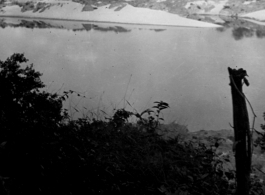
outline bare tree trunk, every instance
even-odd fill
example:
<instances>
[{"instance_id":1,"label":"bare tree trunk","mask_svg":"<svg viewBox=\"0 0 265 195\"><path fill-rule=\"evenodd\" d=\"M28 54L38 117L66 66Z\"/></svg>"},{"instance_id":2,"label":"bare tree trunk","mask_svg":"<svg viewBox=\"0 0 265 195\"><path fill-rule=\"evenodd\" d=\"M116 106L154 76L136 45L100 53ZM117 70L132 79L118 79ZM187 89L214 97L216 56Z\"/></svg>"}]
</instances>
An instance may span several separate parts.
<instances>
[{"instance_id":1,"label":"bare tree trunk","mask_svg":"<svg viewBox=\"0 0 265 195\"><path fill-rule=\"evenodd\" d=\"M251 158L252 153L251 148L251 141L250 128L247 108L246 103L245 96L242 89L245 82L248 86L248 82L245 77L248 73L242 69L237 69L239 70L228 68L228 70L230 77L230 83L232 95L233 111L234 135L234 146L236 166L237 192L236 190L236 195L249 195L250 183L251 162Z\"/></svg>"}]
</instances>

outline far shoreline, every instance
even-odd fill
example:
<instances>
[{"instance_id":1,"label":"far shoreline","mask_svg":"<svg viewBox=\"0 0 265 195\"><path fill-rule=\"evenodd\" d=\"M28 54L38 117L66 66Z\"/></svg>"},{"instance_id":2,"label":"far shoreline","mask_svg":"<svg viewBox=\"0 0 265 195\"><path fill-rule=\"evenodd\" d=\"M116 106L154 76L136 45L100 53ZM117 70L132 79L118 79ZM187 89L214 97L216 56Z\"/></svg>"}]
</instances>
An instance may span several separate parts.
<instances>
[{"instance_id":1,"label":"far shoreline","mask_svg":"<svg viewBox=\"0 0 265 195\"><path fill-rule=\"evenodd\" d=\"M221 27L220 25L199 21L182 17L178 15L169 13L159 10L153 10L145 8L136 8L128 4L120 9L120 7L111 7L111 5L106 5L98 8L93 11L83 11L84 5L76 3L69 1L53 1L57 3L49 3L47 8L38 9L33 11L32 9L30 10L22 11L23 8L17 5L6 6L1 8L0 17L20 17L41 19L52 19L61 20L78 21L97 22L110 23L133 24L137 25L164 26L169 26L192 27L211 27L215 28L217 27ZM32 8L37 7L37 3L36 3L30 7Z\"/></svg>"},{"instance_id":2,"label":"far shoreline","mask_svg":"<svg viewBox=\"0 0 265 195\"><path fill-rule=\"evenodd\" d=\"M178 28L199 28L195 26L181 26L163 25L148 24L144 24L138 23L140 24L134 23L122 23L116 22L100 21L96 21L77 19L67 19L57 18L39 17L32 16L8 15L1 15L0 13L0 18L15 18L19 19L36 20L44 20L59 21L72 22L89 23L99 24L114 25L121 25L138 26L149 27L166 28L171 28L169 29ZM221 26L218 28L222 28Z\"/></svg>"},{"instance_id":3,"label":"far shoreline","mask_svg":"<svg viewBox=\"0 0 265 195\"><path fill-rule=\"evenodd\" d=\"M73 1L69 0L28 0L30 1L22 0L6 0L0 7L0 17L12 17L33 19L47 19L54 20L87 22L100 23L134 25L163 26L168 27L172 26L185 27L222 27L220 21L203 22L195 19L189 19L189 17L182 16L176 13L172 13L165 10L147 8L143 6L139 6L135 7L131 5L133 1L109 2L111 3L97 1L89 3L76 0ZM253 11L255 12L230 15L223 11L229 2L229 0L219 1L214 3L215 7L207 12L203 11L204 7L201 11L193 13L192 15L212 17L229 17L256 21L261 25L265 25L265 10ZM191 9L187 7L192 5L205 6L204 4L200 4L201 1L191 0L192 3L187 3L184 9ZM168 0L159 0L156 2L163 2ZM215 2L210 0L209 3Z\"/></svg>"}]
</instances>

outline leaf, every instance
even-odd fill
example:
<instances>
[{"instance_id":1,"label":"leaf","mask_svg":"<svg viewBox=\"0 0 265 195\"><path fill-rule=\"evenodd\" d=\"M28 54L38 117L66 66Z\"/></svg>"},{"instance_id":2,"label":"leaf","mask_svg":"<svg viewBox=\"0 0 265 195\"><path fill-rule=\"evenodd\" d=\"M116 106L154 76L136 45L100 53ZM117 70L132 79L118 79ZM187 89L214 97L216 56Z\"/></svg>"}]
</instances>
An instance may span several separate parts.
<instances>
[{"instance_id":1,"label":"leaf","mask_svg":"<svg viewBox=\"0 0 265 195\"><path fill-rule=\"evenodd\" d=\"M168 103L164 102L159 103L162 105L160 106L164 106L168 107L169 106Z\"/></svg>"},{"instance_id":2,"label":"leaf","mask_svg":"<svg viewBox=\"0 0 265 195\"><path fill-rule=\"evenodd\" d=\"M188 177L192 183L194 180L192 176L188 176Z\"/></svg>"},{"instance_id":3,"label":"leaf","mask_svg":"<svg viewBox=\"0 0 265 195\"><path fill-rule=\"evenodd\" d=\"M167 192L167 190L165 186L163 185L159 188L158 189L159 191L163 193Z\"/></svg>"},{"instance_id":4,"label":"leaf","mask_svg":"<svg viewBox=\"0 0 265 195\"><path fill-rule=\"evenodd\" d=\"M205 179L209 174L207 173L203 175L202 174L201 179Z\"/></svg>"},{"instance_id":5,"label":"leaf","mask_svg":"<svg viewBox=\"0 0 265 195\"><path fill-rule=\"evenodd\" d=\"M139 113L135 113L137 114L134 114L137 118L141 118L141 115Z\"/></svg>"}]
</instances>

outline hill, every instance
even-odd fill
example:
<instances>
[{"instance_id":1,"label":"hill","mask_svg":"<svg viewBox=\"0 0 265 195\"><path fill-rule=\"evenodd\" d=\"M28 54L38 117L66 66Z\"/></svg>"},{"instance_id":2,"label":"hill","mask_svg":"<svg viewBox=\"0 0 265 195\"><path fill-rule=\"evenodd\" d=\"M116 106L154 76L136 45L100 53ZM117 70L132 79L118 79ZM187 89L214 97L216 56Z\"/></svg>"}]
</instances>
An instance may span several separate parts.
<instances>
[{"instance_id":1,"label":"hill","mask_svg":"<svg viewBox=\"0 0 265 195\"><path fill-rule=\"evenodd\" d=\"M249 18L261 21L265 20L265 1L226 0L222 1L216 0L205 1L191 0L114 0L110 1L88 0L61 1L57 0L28 0L5 0L1 2L0 11L0 16L10 16L27 17L46 18L76 20L85 20L89 21L110 22L140 24L163 25L183 26L202 27L219 27L216 25L190 19L195 15L222 16ZM220 19L215 21L219 23Z\"/></svg>"}]
</instances>

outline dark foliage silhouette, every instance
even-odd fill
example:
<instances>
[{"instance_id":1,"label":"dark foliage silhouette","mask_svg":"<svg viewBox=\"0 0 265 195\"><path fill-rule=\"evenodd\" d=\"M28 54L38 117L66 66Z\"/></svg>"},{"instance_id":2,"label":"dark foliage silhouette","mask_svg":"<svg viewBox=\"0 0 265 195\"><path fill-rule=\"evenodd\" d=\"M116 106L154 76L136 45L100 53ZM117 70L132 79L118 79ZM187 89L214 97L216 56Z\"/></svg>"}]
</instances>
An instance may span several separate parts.
<instances>
[{"instance_id":1,"label":"dark foliage silhouette","mask_svg":"<svg viewBox=\"0 0 265 195\"><path fill-rule=\"evenodd\" d=\"M44 91L40 91L44 86L40 79L41 74L33 69L33 65L27 66L23 69L20 64L25 63L28 61L23 54L14 54L4 62L0 61L0 75L1 91L0 95L1 107L1 116L0 120L2 126L6 130L5 135L13 132L18 127L21 129L25 125L29 125L34 126L35 123L40 123L40 122L44 125L51 124L51 123L55 124L61 121L63 116L61 115L62 107L62 102L60 98L57 94L51 94ZM2 140L5 136L1 136ZM13 128L12 130L9 128Z\"/></svg>"},{"instance_id":2,"label":"dark foliage silhouette","mask_svg":"<svg viewBox=\"0 0 265 195\"><path fill-rule=\"evenodd\" d=\"M169 107L167 103L160 101L154 102L155 106L140 113L119 109L110 117L105 120L99 120L95 118L82 118L71 121L63 108L63 102L72 91L65 92L61 95L48 93L43 90L44 86L40 78L41 74L33 69L33 65L25 66L27 60L23 54L14 54L4 62L0 61L0 81L1 85L0 100L1 104L0 111L0 193L13 195L24 194L41 194L46 195L50 194L69 195L95 194L146 195L160 195L182 194L203 195L232 194L235 185L230 185L229 180L233 180L233 172L226 171L222 167L225 160L218 158L213 146L209 147L199 143L181 142L176 138L165 140L156 134L156 130L160 128L162 121L161 112ZM133 123L128 122L130 117L135 117L137 121Z\"/></svg>"},{"instance_id":3,"label":"dark foliage silhouette","mask_svg":"<svg viewBox=\"0 0 265 195\"><path fill-rule=\"evenodd\" d=\"M4 144L0 150L1 158L0 171L0 175L10 179L4 183L12 189L12 194L19 194L27 192L34 192L38 191L40 179L39 173L41 168L39 163L46 138L51 137L54 131L62 120L64 116L62 113L62 102L59 96L55 94L51 94L41 90L44 86L40 79L41 74L33 69L33 65L23 67L28 60L24 56L23 54L14 54L5 61L0 61L0 81L1 85L0 100L0 123L1 127L0 134L0 143Z\"/></svg>"}]
</instances>

